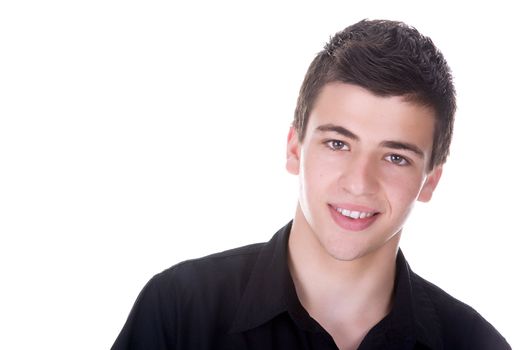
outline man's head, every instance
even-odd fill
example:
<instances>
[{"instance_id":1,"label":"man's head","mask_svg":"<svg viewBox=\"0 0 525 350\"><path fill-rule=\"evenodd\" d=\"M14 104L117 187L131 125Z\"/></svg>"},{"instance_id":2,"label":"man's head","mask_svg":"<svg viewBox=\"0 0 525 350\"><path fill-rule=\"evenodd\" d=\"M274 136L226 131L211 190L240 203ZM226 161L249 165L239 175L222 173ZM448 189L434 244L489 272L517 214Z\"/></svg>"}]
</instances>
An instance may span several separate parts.
<instances>
[{"instance_id":1,"label":"man's head","mask_svg":"<svg viewBox=\"0 0 525 350\"><path fill-rule=\"evenodd\" d=\"M293 125L300 141L304 139L311 111L323 87L327 84L333 82L349 83L362 87L379 96L401 96L406 100L433 109L435 116L432 156L428 165L428 170L444 163L448 155L451 141L456 104L455 99L455 91L450 70L443 56L428 37L421 35L417 30L399 22L379 20L375 21L364 20L353 25L336 34L319 54L315 57L308 70L302 85L296 108Z\"/></svg>"},{"instance_id":2,"label":"man's head","mask_svg":"<svg viewBox=\"0 0 525 350\"><path fill-rule=\"evenodd\" d=\"M311 64L301 90L294 122L288 137L286 166L289 172L299 176L299 204L292 230L302 232L303 244L312 246L311 254L326 254L338 260L349 261L381 251L391 253L395 250L402 228L416 201L429 201L439 181L450 143L455 105L454 89L449 69L444 59L429 39L401 23L384 21L362 21L337 34Z\"/></svg>"}]
</instances>

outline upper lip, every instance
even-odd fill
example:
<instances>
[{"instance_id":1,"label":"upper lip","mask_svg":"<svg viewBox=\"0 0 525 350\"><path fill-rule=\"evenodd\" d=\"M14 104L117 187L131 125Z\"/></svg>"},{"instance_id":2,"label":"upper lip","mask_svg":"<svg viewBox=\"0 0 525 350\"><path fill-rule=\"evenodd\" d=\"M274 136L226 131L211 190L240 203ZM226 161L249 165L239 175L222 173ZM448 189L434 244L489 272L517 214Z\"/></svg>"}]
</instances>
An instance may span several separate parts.
<instances>
[{"instance_id":1,"label":"upper lip","mask_svg":"<svg viewBox=\"0 0 525 350\"><path fill-rule=\"evenodd\" d=\"M328 204L335 209L343 209L351 211L359 212L364 213L379 213L379 210L377 210L368 206L361 205L348 203L331 203L333 204Z\"/></svg>"},{"instance_id":2,"label":"upper lip","mask_svg":"<svg viewBox=\"0 0 525 350\"><path fill-rule=\"evenodd\" d=\"M368 207L363 206L349 205L339 206L333 207L337 212L346 217L354 219L364 219L369 218L376 215L377 211Z\"/></svg>"}]
</instances>

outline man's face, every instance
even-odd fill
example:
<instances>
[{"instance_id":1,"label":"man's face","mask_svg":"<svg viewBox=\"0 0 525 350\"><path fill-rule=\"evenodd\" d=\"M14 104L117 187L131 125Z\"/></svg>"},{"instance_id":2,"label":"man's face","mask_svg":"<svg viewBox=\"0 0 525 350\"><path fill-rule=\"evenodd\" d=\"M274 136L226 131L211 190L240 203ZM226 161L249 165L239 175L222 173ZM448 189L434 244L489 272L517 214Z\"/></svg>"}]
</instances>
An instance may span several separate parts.
<instances>
[{"instance_id":1,"label":"man's face","mask_svg":"<svg viewBox=\"0 0 525 350\"><path fill-rule=\"evenodd\" d=\"M287 168L291 173L299 175L300 190L299 197L299 206L294 225L301 228L300 234L314 235L320 250L339 260L352 260L366 255L379 249L399 233L416 200L429 201L441 175L441 166L430 172L426 171L431 157L434 126L434 114L431 109L406 101L401 97L378 97L367 90L354 85L341 83L329 83L322 89L311 113L303 142L299 142L294 128L290 130L287 152Z\"/></svg>"}]
</instances>

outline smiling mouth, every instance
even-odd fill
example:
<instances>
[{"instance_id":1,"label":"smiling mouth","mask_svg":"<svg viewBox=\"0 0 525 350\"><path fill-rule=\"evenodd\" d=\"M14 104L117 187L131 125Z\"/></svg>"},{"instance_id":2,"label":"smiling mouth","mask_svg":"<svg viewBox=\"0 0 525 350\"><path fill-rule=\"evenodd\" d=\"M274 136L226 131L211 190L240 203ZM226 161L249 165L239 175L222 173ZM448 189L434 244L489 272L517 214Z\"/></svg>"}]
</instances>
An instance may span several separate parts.
<instances>
[{"instance_id":1,"label":"smiling mouth","mask_svg":"<svg viewBox=\"0 0 525 350\"><path fill-rule=\"evenodd\" d=\"M356 206L351 209L347 209L332 205L329 205L331 215L335 223L345 231L350 231L355 232L362 231L366 229L372 225L379 217L381 213L370 208Z\"/></svg>"},{"instance_id":2,"label":"smiling mouth","mask_svg":"<svg viewBox=\"0 0 525 350\"><path fill-rule=\"evenodd\" d=\"M339 208L335 208L337 212L344 216L354 220L358 219L362 219L369 218L373 216L378 214L378 212L368 212L354 211L347 209Z\"/></svg>"}]
</instances>

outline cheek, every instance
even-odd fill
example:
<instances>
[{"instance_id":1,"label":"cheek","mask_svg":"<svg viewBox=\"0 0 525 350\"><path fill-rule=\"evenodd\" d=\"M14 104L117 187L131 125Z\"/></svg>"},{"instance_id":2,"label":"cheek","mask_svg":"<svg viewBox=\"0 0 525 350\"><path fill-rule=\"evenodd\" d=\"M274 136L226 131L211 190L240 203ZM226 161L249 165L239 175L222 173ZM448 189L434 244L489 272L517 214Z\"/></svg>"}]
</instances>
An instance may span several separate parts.
<instances>
[{"instance_id":1,"label":"cheek","mask_svg":"<svg viewBox=\"0 0 525 350\"><path fill-rule=\"evenodd\" d=\"M335 170L327 161L326 157L321 157L310 153L307 158L303 158L301 165L299 177L300 195L299 201L303 210L304 214L310 217L323 208L326 198L328 198L329 194L334 192L333 186L334 182Z\"/></svg>"},{"instance_id":2,"label":"cheek","mask_svg":"<svg viewBox=\"0 0 525 350\"><path fill-rule=\"evenodd\" d=\"M383 176L383 189L386 193L388 198L392 205L395 205L402 210L404 208L409 209L418 197L421 188L422 180L422 176L417 173L412 173L408 171L403 171L406 169L399 169L402 171L393 171Z\"/></svg>"},{"instance_id":3,"label":"cheek","mask_svg":"<svg viewBox=\"0 0 525 350\"><path fill-rule=\"evenodd\" d=\"M334 159L321 154L310 154L310 156L302 159L301 170L300 169L302 188L312 194L316 193L320 195L329 191L331 186L333 186L337 183L337 179L342 170L338 168L341 166L340 160Z\"/></svg>"}]
</instances>

